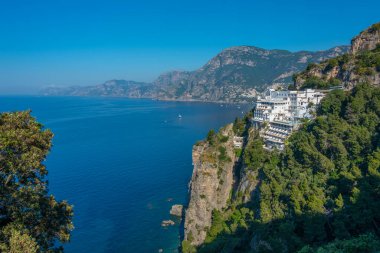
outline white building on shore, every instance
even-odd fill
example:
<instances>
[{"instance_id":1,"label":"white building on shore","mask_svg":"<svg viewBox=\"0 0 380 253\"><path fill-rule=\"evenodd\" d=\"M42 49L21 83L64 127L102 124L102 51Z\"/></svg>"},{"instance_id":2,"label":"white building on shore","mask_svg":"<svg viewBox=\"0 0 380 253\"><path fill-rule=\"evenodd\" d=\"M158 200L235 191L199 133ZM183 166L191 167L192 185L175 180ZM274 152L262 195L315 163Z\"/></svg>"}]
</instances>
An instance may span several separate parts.
<instances>
[{"instance_id":1,"label":"white building on shore","mask_svg":"<svg viewBox=\"0 0 380 253\"><path fill-rule=\"evenodd\" d=\"M263 96L258 98L254 112L253 123L255 127L261 129L261 134L264 139L266 148L270 149L275 148L282 150L286 139L291 133L294 130L298 127L301 119L306 118L313 118L312 113L325 95L322 91L317 91L312 89L308 89L303 91L293 91L285 90L275 91L274 89L270 89L265 92Z\"/></svg>"}]
</instances>

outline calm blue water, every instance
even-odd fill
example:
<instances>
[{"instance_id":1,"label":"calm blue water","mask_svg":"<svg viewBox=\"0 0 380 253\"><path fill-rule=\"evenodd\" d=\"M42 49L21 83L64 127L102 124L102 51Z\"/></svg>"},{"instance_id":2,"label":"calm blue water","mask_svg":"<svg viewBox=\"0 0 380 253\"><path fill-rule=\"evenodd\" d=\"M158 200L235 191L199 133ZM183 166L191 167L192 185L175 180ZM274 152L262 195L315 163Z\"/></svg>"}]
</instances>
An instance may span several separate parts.
<instances>
[{"instance_id":1,"label":"calm blue water","mask_svg":"<svg viewBox=\"0 0 380 253\"><path fill-rule=\"evenodd\" d=\"M46 162L49 173L50 192L60 199L65 199L74 205L75 217L74 221L75 229L70 243L64 246L67 253L141 252L157 252L161 248L166 252L176 252L179 244L179 225L163 229L160 225L161 221L170 218L169 211L172 204L178 203L182 204L186 203L187 187L192 172L191 153L192 145L198 140L204 138L210 128L217 129L241 114L243 109L238 109L236 105L222 107L217 104L210 104L107 98L37 97L0 97L0 111L9 111L31 109L39 121L54 132L53 148ZM178 114L183 115L182 119L178 119Z\"/></svg>"}]
</instances>

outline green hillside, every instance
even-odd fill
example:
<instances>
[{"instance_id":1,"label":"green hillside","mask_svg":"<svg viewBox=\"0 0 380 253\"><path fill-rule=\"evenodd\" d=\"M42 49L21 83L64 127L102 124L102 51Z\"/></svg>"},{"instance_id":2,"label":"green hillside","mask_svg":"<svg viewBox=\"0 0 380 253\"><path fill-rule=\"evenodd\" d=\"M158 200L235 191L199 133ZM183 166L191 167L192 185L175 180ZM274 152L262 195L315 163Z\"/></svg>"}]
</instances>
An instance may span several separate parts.
<instances>
[{"instance_id":1,"label":"green hillside","mask_svg":"<svg viewBox=\"0 0 380 253\"><path fill-rule=\"evenodd\" d=\"M380 220L380 130L380 89L367 84L357 85L352 91L335 90L324 98L316 119L307 123L289 139L284 152L268 152L264 150L261 139L256 133L241 154L245 164L244 173L256 170L258 177L250 179L259 184L249 203L243 203L242 198L245 193L237 191L228 208L222 211L214 211L212 224L204 244L198 248L199 252L346 252L378 252L380 248L379 234ZM183 245L184 252L195 252L195 248L185 241Z\"/></svg>"}]
</instances>

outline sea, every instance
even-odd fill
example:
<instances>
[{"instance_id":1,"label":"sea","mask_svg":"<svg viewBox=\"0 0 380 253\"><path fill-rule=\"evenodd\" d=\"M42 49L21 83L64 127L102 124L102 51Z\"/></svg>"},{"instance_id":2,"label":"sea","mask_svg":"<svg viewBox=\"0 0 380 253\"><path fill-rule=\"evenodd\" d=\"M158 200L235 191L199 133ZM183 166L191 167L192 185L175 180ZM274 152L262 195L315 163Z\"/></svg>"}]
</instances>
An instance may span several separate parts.
<instances>
[{"instance_id":1,"label":"sea","mask_svg":"<svg viewBox=\"0 0 380 253\"><path fill-rule=\"evenodd\" d=\"M0 100L0 112L30 110L35 118L47 128L52 130L54 134L52 149L45 162L48 170L49 192L56 196L58 200L66 200L74 206L74 229L69 243L63 245L66 253L134 253L177 252L180 245L181 232L180 219L170 216L169 211L173 204L186 204L188 199L188 185L192 172L192 147L195 142L204 138L210 129L218 129L251 109L251 105L222 104L210 103L157 101L145 99L136 99L93 97L50 97L28 96L2 96ZM176 225L162 228L161 221L169 219L175 220Z\"/></svg>"}]
</instances>

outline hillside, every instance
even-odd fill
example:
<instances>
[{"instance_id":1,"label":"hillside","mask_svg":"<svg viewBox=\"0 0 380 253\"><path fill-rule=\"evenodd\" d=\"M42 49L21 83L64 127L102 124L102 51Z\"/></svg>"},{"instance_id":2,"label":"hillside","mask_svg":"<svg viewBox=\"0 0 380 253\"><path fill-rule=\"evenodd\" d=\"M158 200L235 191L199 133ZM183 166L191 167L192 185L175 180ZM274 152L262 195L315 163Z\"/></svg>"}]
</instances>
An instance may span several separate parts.
<instances>
[{"instance_id":1,"label":"hillside","mask_svg":"<svg viewBox=\"0 0 380 253\"><path fill-rule=\"evenodd\" d=\"M309 64L306 70L294 76L295 84L296 88L327 88L331 86L342 85L347 89L350 89L359 83L366 82L379 86L380 84L380 22L374 25L362 32L352 40L352 45L349 53L324 61L319 64Z\"/></svg>"},{"instance_id":2,"label":"hillside","mask_svg":"<svg viewBox=\"0 0 380 253\"><path fill-rule=\"evenodd\" d=\"M212 59L201 68L195 71L173 71L161 75L152 83L145 83L121 80L112 80L100 85L90 86L85 87L81 86L69 87L47 87L40 92L44 95L85 96L110 96L140 98L151 98L167 100L188 100L222 102L240 102L251 101L255 96L257 91L261 91L271 85L283 85L292 83L291 79L293 74L302 70L311 62L319 62L346 53L350 47L346 46L336 47L325 51L311 52L306 51L294 52L283 50L268 50L250 46L240 46L231 48L224 50Z\"/></svg>"},{"instance_id":3,"label":"hillside","mask_svg":"<svg viewBox=\"0 0 380 253\"><path fill-rule=\"evenodd\" d=\"M261 252L285 253L289 252L310 253L346 252L357 253L365 252L372 253L380 251L380 160L380 86L372 81L378 73L374 71L365 79L345 84L346 90L339 89L331 91L321 102L314 120L305 121L301 128L288 139L283 151L265 149L258 131L251 126L252 111L242 119L237 119L232 126L225 127L217 134L210 132L207 139L195 145L193 151L194 166L193 175L190 185L190 201L185 214L183 252ZM365 55L377 54L378 49L376 36L375 25L363 32L352 40L353 49L349 55L353 59L360 59ZM226 129L232 129L235 136L242 136L244 140L242 149L233 147L231 134L225 134ZM299 88L319 86L306 86L298 81L302 76L311 75L311 69L328 63L324 62L319 65L313 65L299 75L294 84ZM351 60L350 65L351 69L361 68L361 61ZM230 189L230 194L220 196L215 189ZM356 42L360 36L361 43ZM339 57L332 59L338 61ZM327 80L322 78L315 80Z\"/></svg>"},{"instance_id":4,"label":"hillside","mask_svg":"<svg viewBox=\"0 0 380 253\"><path fill-rule=\"evenodd\" d=\"M270 152L264 149L262 140L254 130L250 128L249 115L242 121L235 122L234 129L245 129L243 133L247 141L242 151L236 150L237 158L221 151L230 148L225 146L230 140L225 141L221 133L197 146L210 146L198 156L214 158L198 165L192 180L190 206L186 210L184 252L279 252L316 252L318 248L331 248L339 246L341 251L326 250L317 252L375 252L380 249L379 231L380 221L379 209L380 205L380 137L378 133L380 129L380 89L369 85L358 85L352 91L346 92L339 90L330 93L323 101L317 119L306 124L288 140L288 144L283 152ZM233 189L230 196L209 195L211 187L217 189ZM210 220L195 220L192 213L204 213L210 216ZM235 165L226 168L227 163L220 167L220 156L226 161L235 160ZM226 185L224 177L233 173L236 182ZM212 181L212 168L216 171L223 168L216 182ZM203 170L200 166L206 167L211 171ZM210 203L219 203L219 207ZM204 207L203 211L198 209Z\"/></svg>"},{"instance_id":5,"label":"hillside","mask_svg":"<svg viewBox=\"0 0 380 253\"><path fill-rule=\"evenodd\" d=\"M41 92L42 95L53 96L106 96L119 97L142 98L140 97L148 96L148 92L151 88L151 84L139 82L120 80L110 80L103 84L92 86L81 86L61 87L53 86L44 88Z\"/></svg>"},{"instance_id":6,"label":"hillside","mask_svg":"<svg viewBox=\"0 0 380 253\"><path fill-rule=\"evenodd\" d=\"M250 46L243 46L226 49L212 59L200 69L193 72L172 72L162 75L156 80L155 85L159 87L161 97L172 99L193 99L205 101L243 101L248 100L257 93L255 91L262 91L267 87L271 85L281 85L291 83L291 78L293 74L305 68L308 63L313 62L317 62L340 55L347 52L348 47L336 47L327 51L311 52L303 51L294 53L284 50L267 50Z\"/></svg>"}]
</instances>

